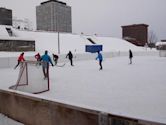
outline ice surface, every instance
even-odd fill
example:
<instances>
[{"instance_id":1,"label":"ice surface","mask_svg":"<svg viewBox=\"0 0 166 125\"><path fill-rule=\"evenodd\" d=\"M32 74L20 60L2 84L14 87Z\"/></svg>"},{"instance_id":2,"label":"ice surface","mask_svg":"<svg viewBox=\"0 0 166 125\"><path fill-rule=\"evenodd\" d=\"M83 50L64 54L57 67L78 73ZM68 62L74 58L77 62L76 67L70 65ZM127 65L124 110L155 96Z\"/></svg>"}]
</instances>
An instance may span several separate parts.
<instances>
[{"instance_id":1,"label":"ice surface","mask_svg":"<svg viewBox=\"0 0 166 125\"><path fill-rule=\"evenodd\" d=\"M117 57L105 59L103 63L103 70L99 72L99 66L97 60L83 61L74 61L74 67L71 67L69 63L66 64L65 67L50 67L50 79L51 91L38 95L37 96L48 99L61 102L83 107L97 110L120 115L142 119L164 123L166 123L166 110L165 108L166 102L165 98L166 94L166 85L165 87L166 79L165 75L166 73L165 66L166 62L166 58L163 58L155 56L134 56L132 65L128 64L129 62L128 57ZM0 72L1 77L0 88L7 89L11 85L17 80L18 70L8 69L1 69Z\"/></svg>"}]
</instances>

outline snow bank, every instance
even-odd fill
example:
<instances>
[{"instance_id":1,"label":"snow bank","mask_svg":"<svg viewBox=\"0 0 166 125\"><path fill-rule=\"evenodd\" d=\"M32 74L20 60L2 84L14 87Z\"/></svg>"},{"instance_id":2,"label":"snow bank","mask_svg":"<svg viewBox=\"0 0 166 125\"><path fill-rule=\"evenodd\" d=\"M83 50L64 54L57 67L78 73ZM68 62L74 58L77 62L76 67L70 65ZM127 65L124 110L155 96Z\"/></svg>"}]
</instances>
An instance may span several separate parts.
<instances>
[{"instance_id":1,"label":"snow bank","mask_svg":"<svg viewBox=\"0 0 166 125\"><path fill-rule=\"evenodd\" d=\"M6 29L7 28L11 28L11 26L4 25L0 25L0 38L3 37L9 37L9 35Z\"/></svg>"},{"instance_id":2,"label":"snow bank","mask_svg":"<svg viewBox=\"0 0 166 125\"><path fill-rule=\"evenodd\" d=\"M102 44L103 46L103 52L127 51L130 49L133 51L146 51L145 48L141 47L138 47L122 39L109 37L91 36L75 34L67 33L63 33L51 32L33 31L25 31L12 28L12 30L17 37L14 39L19 38L24 38L37 41L36 42L36 51L40 52L44 52L44 50L48 50L52 53L58 53L58 46L60 46L60 53L63 54L67 53L70 49L72 52L79 53L85 53L85 45L93 44L86 38L90 38L97 44ZM58 41L59 38L59 43Z\"/></svg>"}]
</instances>

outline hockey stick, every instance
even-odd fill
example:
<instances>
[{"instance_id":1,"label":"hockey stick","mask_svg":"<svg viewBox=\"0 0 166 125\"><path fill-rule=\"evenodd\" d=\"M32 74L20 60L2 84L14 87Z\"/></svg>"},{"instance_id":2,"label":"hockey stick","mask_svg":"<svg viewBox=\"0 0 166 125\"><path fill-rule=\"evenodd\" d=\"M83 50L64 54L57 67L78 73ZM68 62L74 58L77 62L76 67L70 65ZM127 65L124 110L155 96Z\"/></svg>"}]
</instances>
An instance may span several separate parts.
<instances>
[{"instance_id":1,"label":"hockey stick","mask_svg":"<svg viewBox=\"0 0 166 125\"><path fill-rule=\"evenodd\" d=\"M67 64L65 63L61 65L57 64L53 66L62 67L63 67Z\"/></svg>"}]
</instances>

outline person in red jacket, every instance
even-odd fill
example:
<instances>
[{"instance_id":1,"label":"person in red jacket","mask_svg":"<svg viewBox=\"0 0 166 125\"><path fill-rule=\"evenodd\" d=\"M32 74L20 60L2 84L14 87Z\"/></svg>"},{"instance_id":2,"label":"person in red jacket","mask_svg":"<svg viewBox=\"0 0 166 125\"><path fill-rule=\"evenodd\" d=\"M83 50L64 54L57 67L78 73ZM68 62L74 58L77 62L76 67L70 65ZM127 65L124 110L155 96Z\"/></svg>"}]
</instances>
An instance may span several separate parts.
<instances>
[{"instance_id":1,"label":"person in red jacket","mask_svg":"<svg viewBox=\"0 0 166 125\"><path fill-rule=\"evenodd\" d=\"M22 52L18 58L17 62L18 60L18 62L14 69L16 69L20 63L21 62L25 61L24 56L24 52Z\"/></svg>"},{"instance_id":2,"label":"person in red jacket","mask_svg":"<svg viewBox=\"0 0 166 125\"><path fill-rule=\"evenodd\" d=\"M40 61L41 57L39 53L38 52L35 56L36 60L39 61Z\"/></svg>"}]
</instances>

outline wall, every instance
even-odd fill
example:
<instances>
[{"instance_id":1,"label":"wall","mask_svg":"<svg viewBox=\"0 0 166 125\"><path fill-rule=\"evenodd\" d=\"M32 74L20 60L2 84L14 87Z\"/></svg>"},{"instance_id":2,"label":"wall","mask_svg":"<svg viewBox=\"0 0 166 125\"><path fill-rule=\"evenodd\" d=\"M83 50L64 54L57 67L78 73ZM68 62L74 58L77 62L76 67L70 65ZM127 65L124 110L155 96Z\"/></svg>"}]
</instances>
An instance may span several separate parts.
<instances>
[{"instance_id":1,"label":"wall","mask_svg":"<svg viewBox=\"0 0 166 125\"><path fill-rule=\"evenodd\" d=\"M68 105L47 100L33 97L19 94L11 92L6 92L1 90L0 93L0 98L4 101L0 101L0 112L10 117L11 118L21 122L27 125L79 125L97 125L97 116L95 111L86 111L86 109L81 108L75 107Z\"/></svg>"},{"instance_id":2,"label":"wall","mask_svg":"<svg viewBox=\"0 0 166 125\"><path fill-rule=\"evenodd\" d=\"M25 93L21 93L12 91L0 90L0 99L4 101L0 101L0 113L1 113L9 117L26 125L165 125L163 124L157 123L138 119L132 118L128 118L123 116L119 116L106 113L90 109L87 109L80 107L70 105L61 103L59 102L53 101L39 97L35 97L34 95L29 95Z\"/></svg>"},{"instance_id":3,"label":"wall","mask_svg":"<svg viewBox=\"0 0 166 125\"><path fill-rule=\"evenodd\" d=\"M17 62L17 57L1 57L0 60L0 68L10 68L15 66ZM73 52L74 57L73 59L74 61L89 60L94 60L96 58L97 54L98 53L90 53L78 54L74 54ZM103 53L103 57L106 58L110 58L124 56L128 56L128 52L123 52L120 51L116 52L107 52ZM153 55L158 56L159 54L159 52L157 51L151 51L147 52L146 51L142 52L133 52L133 55L136 56L153 56L151 55L155 56ZM64 54L60 54L62 55L59 55L58 63L59 61L59 63L64 62L68 62L68 59L66 59L66 55ZM34 60L34 57L27 56L26 59L29 60Z\"/></svg>"},{"instance_id":4,"label":"wall","mask_svg":"<svg viewBox=\"0 0 166 125\"><path fill-rule=\"evenodd\" d=\"M35 41L23 40L6 40L0 39L0 51L35 51Z\"/></svg>"},{"instance_id":5,"label":"wall","mask_svg":"<svg viewBox=\"0 0 166 125\"><path fill-rule=\"evenodd\" d=\"M123 38L128 37L136 39L134 41L130 40L132 41L128 41L136 45L143 46L148 42L148 25L144 24L136 24L134 25L122 26L122 36Z\"/></svg>"},{"instance_id":6,"label":"wall","mask_svg":"<svg viewBox=\"0 0 166 125\"><path fill-rule=\"evenodd\" d=\"M19 57L0 57L0 68L14 68L14 67L17 63L17 58ZM32 60L32 57L26 57L27 60Z\"/></svg>"}]
</instances>

